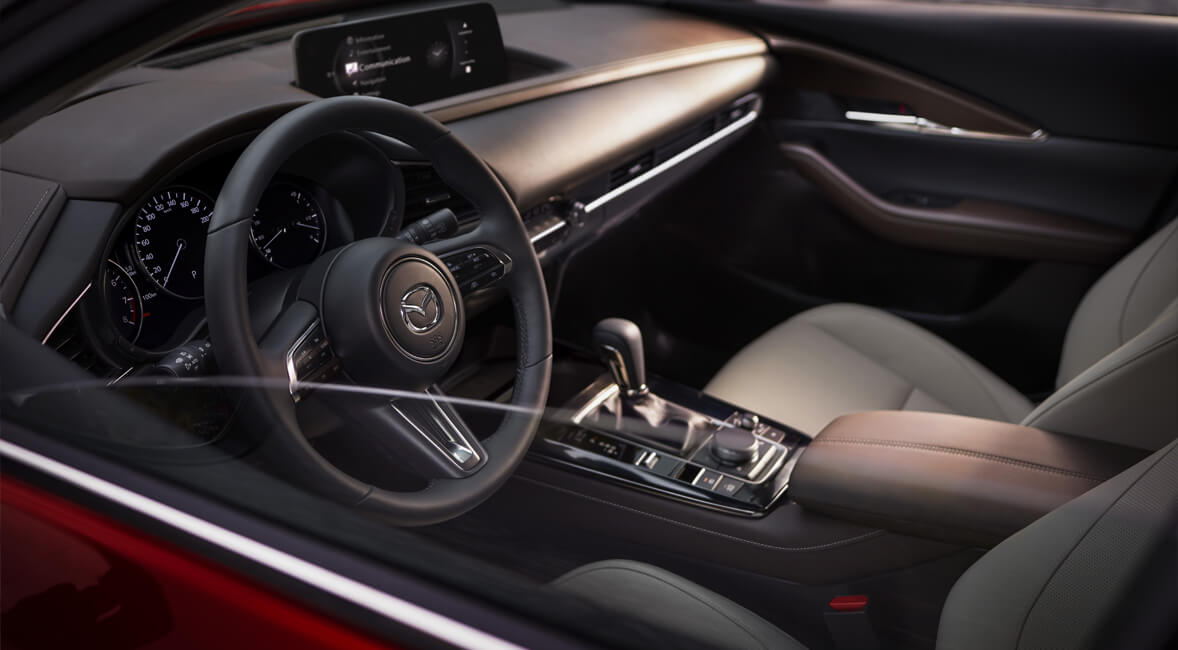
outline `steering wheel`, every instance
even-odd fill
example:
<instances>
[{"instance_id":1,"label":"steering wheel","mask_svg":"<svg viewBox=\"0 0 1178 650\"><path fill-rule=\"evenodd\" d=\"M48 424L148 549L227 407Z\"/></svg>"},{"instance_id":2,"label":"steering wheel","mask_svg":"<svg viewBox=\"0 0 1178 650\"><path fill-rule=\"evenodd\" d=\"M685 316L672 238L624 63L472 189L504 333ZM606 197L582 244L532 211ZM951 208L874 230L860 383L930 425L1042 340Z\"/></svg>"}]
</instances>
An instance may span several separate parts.
<instances>
[{"instance_id":1,"label":"steering wheel","mask_svg":"<svg viewBox=\"0 0 1178 650\"><path fill-rule=\"evenodd\" d=\"M217 199L210 224L205 257L205 290L210 337L223 374L267 378L246 393L261 451L289 475L335 499L379 511L400 525L420 525L446 520L472 509L492 494L522 460L539 424L551 373L552 332L546 292L538 260L512 200L491 170L442 124L409 107L379 98L348 96L315 101L289 112L259 134L235 163ZM417 247L387 236L363 239L330 251L302 269L279 314L256 340L247 293L246 266L252 216L264 189L287 158L316 138L342 130L375 132L404 141L430 160L443 180L475 206L481 218L474 231ZM510 406L497 431L481 443L433 386L453 364L461 349L465 329L462 297L457 283L440 256L473 250L489 253L504 263L503 285L513 304L517 333L517 374ZM405 398L356 401L353 410L363 418L364 426L429 482L417 492L398 492L368 484L338 469L309 443L296 418L299 379L310 368L339 368L338 380L422 393Z\"/></svg>"}]
</instances>

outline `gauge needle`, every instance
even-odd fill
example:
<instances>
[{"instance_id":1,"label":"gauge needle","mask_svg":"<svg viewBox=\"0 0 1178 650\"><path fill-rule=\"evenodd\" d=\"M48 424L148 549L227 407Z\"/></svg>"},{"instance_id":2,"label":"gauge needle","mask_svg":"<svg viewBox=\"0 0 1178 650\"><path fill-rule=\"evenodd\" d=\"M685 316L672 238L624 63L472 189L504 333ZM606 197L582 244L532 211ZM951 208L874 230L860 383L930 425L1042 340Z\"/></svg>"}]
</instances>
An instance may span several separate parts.
<instances>
[{"instance_id":1,"label":"gauge needle","mask_svg":"<svg viewBox=\"0 0 1178 650\"><path fill-rule=\"evenodd\" d=\"M184 240L177 241L177 250L168 271L163 280L162 285L166 288L172 272L185 245Z\"/></svg>"},{"instance_id":2,"label":"gauge needle","mask_svg":"<svg viewBox=\"0 0 1178 650\"><path fill-rule=\"evenodd\" d=\"M310 229L317 231L321 229L319 227L303 223L304 222L296 222L295 225L299 227Z\"/></svg>"},{"instance_id":3,"label":"gauge needle","mask_svg":"<svg viewBox=\"0 0 1178 650\"><path fill-rule=\"evenodd\" d=\"M269 248L273 242L277 240L280 236L286 232L286 228L285 226L277 232L271 240L265 244L262 248L265 249Z\"/></svg>"}]
</instances>

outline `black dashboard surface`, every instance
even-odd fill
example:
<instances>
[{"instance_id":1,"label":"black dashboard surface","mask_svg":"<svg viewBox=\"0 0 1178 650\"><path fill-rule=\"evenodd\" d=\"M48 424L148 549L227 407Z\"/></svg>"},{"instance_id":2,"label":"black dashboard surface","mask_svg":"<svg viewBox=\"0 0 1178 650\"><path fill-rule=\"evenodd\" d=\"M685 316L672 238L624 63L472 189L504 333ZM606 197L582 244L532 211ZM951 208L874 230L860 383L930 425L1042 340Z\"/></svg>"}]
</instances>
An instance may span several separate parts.
<instances>
[{"instance_id":1,"label":"black dashboard surface","mask_svg":"<svg viewBox=\"0 0 1178 650\"><path fill-rule=\"evenodd\" d=\"M750 32L672 12L624 5L558 5L543 10L500 14L500 23L507 51L555 63L546 72L488 89L419 105L421 110L442 121L488 161L524 210L559 188L560 183L583 172L552 164L553 153L566 147L593 161L625 155L756 88L771 70L765 42ZM259 129L293 107L313 100L316 96L293 86L294 68L289 36L276 42L216 55L178 67L139 66L104 81L86 98L45 117L4 143L3 169L58 181L71 198L110 200L127 204L139 199L155 179L211 143ZM516 141L517 134L535 130L563 134L558 140L534 141L535 149ZM606 119L595 116L618 101L623 108L624 128L618 129L617 113Z\"/></svg>"},{"instance_id":2,"label":"black dashboard surface","mask_svg":"<svg viewBox=\"0 0 1178 650\"><path fill-rule=\"evenodd\" d=\"M252 136L284 113L317 97L295 86L291 38L296 29L272 42L147 62L112 76L4 143L3 171L14 178L47 179L59 198L35 218L49 232L60 215L83 203L106 208L98 236L71 245L73 261L87 268L71 270L66 284L59 268L51 290L6 299L5 306L27 330L42 337L87 282L99 287L80 300L83 320L100 324L102 342L116 363L152 358L202 330L199 270L191 263L197 249L182 232L143 233L146 215L174 204L186 210L208 210L231 163ZM500 14L500 25L513 71L507 83L418 105L419 109L442 121L493 168L522 212L603 173L659 140L691 126L759 87L773 70L765 42L749 32L705 20L651 8L620 5L574 5L543 0L541 8ZM350 135L353 143L293 161L275 182L306 222L301 229L324 228L329 241L300 241L301 252L268 251L282 225L260 226L249 272L253 281L281 269L283 256L305 256L316 245L326 247L400 228L401 210L413 210L414 197L394 196L424 172L415 153L392 141ZM18 256L38 264L29 278L44 277L48 254L66 234L54 232L45 246L27 245Z\"/></svg>"}]
</instances>

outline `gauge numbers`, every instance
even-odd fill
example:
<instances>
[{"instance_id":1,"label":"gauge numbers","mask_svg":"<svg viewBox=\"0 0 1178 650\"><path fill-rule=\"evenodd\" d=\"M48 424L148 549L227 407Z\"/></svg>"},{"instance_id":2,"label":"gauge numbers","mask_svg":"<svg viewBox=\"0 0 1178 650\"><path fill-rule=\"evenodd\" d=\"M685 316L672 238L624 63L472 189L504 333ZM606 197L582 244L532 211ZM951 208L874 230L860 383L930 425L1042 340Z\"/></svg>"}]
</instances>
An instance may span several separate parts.
<instances>
[{"instance_id":1,"label":"gauge numbers","mask_svg":"<svg viewBox=\"0 0 1178 650\"><path fill-rule=\"evenodd\" d=\"M136 342L142 330L143 322L143 300L141 294L130 273L123 267L112 260L107 260L103 281L103 287L110 320L116 331L123 339L132 344Z\"/></svg>"},{"instance_id":2,"label":"gauge numbers","mask_svg":"<svg viewBox=\"0 0 1178 650\"><path fill-rule=\"evenodd\" d=\"M261 197L251 224L251 240L256 251L271 264L280 269L288 269L312 262L322 251L326 240L323 213L314 199L298 187L288 182L278 182L267 188Z\"/></svg>"},{"instance_id":3,"label":"gauge numbers","mask_svg":"<svg viewBox=\"0 0 1178 650\"><path fill-rule=\"evenodd\" d=\"M206 238L213 207L213 201L199 191L184 187L172 187L153 195L138 212L134 226L134 250L145 272L160 289L173 296L188 299L199 299L203 294L203 267Z\"/></svg>"}]
</instances>

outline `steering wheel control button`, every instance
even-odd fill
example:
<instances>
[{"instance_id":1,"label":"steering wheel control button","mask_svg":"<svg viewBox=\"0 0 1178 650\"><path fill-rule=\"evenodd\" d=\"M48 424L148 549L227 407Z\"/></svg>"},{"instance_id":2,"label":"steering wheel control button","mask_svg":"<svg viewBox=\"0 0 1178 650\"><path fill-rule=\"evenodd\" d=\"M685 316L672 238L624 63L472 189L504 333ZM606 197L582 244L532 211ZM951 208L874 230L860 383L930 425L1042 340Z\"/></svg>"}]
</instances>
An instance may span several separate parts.
<instances>
[{"instance_id":1,"label":"steering wheel control button","mask_svg":"<svg viewBox=\"0 0 1178 650\"><path fill-rule=\"evenodd\" d=\"M495 254L484 248L473 248L450 254L443 259L458 284L460 291L468 293L484 288L502 278L506 272L506 264Z\"/></svg>"},{"instance_id":2,"label":"steering wheel control button","mask_svg":"<svg viewBox=\"0 0 1178 650\"><path fill-rule=\"evenodd\" d=\"M320 322L315 322L296 342L287 356L287 370L291 385L291 394L297 401L310 390L299 386L299 382L315 382L326 381L338 372L340 364L331 349L330 344Z\"/></svg>"},{"instance_id":3,"label":"steering wheel control button","mask_svg":"<svg viewBox=\"0 0 1178 650\"><path fill-rule=\"evenodd\" d=\"M384 323L394 343L413 358L424 360L432 360L444 355L453 343L458 324L453 294L441 272L425 259L410 257L397 262L389 271L384 282L382 300Z\"/></svg>"}]
</instances>

